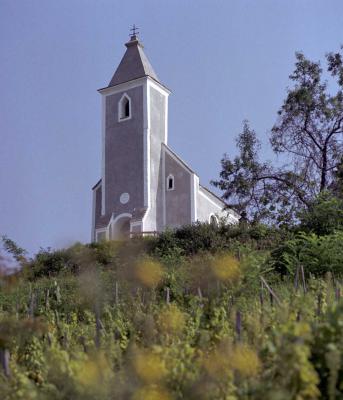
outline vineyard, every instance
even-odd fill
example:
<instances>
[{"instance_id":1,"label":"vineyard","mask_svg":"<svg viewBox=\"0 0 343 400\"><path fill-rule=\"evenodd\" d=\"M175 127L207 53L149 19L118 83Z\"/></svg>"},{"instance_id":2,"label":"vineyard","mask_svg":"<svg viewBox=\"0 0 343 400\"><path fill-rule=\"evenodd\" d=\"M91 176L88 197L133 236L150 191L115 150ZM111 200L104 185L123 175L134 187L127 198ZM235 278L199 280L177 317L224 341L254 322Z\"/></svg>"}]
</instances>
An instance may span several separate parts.
<instances>
[{"instance_id":1,"label":"vineyard","mask_svg":"<svg viewBox=\"0 0 343 400\"><path fill-rule=\"evenodd\" d=\"M42 249L32 260L11 240L4 238L5 248L23 268L16 274L1 276L0 301L0 399L73 399L130 399L134 400L211 399L259 399L264 400L343 399L343 309L341 277L343 258L343 232L339 229L321 233L276 229L263 226L217 227L206 224L199 224L163 234L156 238L139 238L124 242L105 242L87 245L76 244L65 250ZM3 256L0 262L4 267L8 256Z\"/></svg>"}]
</instances>

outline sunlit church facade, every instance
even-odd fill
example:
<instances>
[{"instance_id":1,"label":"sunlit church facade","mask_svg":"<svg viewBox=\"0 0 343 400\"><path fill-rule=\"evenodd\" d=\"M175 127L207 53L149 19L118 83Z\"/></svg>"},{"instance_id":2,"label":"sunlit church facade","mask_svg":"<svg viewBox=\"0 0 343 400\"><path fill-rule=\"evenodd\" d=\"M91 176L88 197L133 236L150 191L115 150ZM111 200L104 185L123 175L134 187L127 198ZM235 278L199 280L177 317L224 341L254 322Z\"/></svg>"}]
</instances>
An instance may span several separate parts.
<instances>
[{"instance_id":1,"label":"sunlit church facade","mask_svg":"<svg viewBox=\"0 0 343 400\"><path fill-rule=\"evenodd\" d=\"M93 188L92 240L117 239L139 235L147 235L199 221L215 223L220 218L224 217L228 223L237 223L240 216L232 210L225 208L225 202L199 183L199 177L168 145L168 98L170 91L160 81L143 51L143 46L134 33L126 45L126 51L108 86L99 90L102 98L102 169L101 178Z\"/></svg>"}]
</instances>

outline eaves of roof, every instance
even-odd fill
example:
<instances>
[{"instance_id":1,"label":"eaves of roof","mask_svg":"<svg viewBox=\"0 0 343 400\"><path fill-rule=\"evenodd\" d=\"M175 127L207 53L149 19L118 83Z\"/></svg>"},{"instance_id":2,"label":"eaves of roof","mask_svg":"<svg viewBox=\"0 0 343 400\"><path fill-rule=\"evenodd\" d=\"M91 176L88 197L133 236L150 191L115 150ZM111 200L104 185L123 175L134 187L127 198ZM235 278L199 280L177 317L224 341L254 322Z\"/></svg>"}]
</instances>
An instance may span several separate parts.
<instances>
[{"instance_id":1,"label":"eaves of roof","mask_svg":"<svg viewBox=\"0 0 343 400\"><path fill-rule=\"evenodd\" d=\"M164 143L162 143L162 146L176 158L177 158L180 163L191 173L197 175L187 164L184 160L183 160L172 150L171 150L169 146Z\"/></svg>"},{"instance_id":2,"label":"eaves of roof","mask_svg":"<svg viewBox=\"0 0 343 400\"><path fill-rule=\"evenodd\" d=\"M100 180L92 187L92 191L93 190L101 183L102 179L98 179Z\"/></svg>"},{"instance_id":3,"label":"eaves of roof","mask_svg":"<svg viewBox=\"0 0 343 400\"><path fill-rule=\"evenodd\" d=\"M154 81L157 84L167 91L170 95L171 91L167 86L166 86L160 82L149 75L144 75L140 77L128 80L124 82L119 83L115 85L109 86L104 87L97 90L100 93L105 90L127 83L137 80L142 78L147 77Z\"/></svg>"}]
</instances>

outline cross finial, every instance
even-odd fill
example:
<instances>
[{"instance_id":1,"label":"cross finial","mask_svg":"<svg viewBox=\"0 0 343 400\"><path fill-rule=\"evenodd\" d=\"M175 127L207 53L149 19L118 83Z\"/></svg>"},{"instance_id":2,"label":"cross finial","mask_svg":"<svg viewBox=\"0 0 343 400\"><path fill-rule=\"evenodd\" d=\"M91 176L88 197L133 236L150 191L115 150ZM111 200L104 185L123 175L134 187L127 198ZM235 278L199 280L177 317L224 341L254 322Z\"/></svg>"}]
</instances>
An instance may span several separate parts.
<instances>
[{"instance_id":1,"label":"cross finial","mask_svg":"<svg viewBox=\"0 0 343 400\"><path fill-rule=\"evenodd\" d=\"M131 38L132 39L136 39L137 34L139 34L138 28L139 29L134 23L132 27L130 30L132 33L130 34Z\"/></svg>"}]
</instances>

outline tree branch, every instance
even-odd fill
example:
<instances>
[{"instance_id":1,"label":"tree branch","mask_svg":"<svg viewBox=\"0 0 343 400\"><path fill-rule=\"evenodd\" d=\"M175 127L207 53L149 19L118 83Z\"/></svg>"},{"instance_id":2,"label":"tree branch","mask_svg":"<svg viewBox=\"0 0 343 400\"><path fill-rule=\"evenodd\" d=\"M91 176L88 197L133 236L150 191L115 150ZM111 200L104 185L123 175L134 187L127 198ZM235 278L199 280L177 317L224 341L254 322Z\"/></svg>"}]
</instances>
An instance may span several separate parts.
<instances>
[{"instance_id":1,"label":"tree branch","mask_svg":"<svg viewBox=\"0 0 343 400\"><path fill-rule=\"evenodd\" d=\"M304 197L302 191L298 188L293 183L286 179L276 175L267 175L258 177L257 178L258 181L266 179L274 180L285 184L289 187L294 189L295 190L300 201L306 205L307 206L311 205L310 204Z\"/></svg>"}]
</instances>

